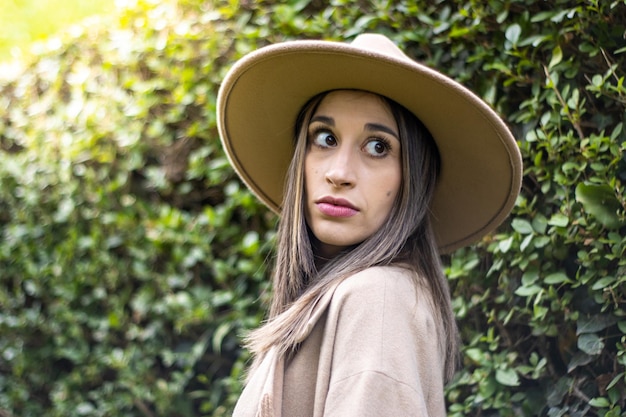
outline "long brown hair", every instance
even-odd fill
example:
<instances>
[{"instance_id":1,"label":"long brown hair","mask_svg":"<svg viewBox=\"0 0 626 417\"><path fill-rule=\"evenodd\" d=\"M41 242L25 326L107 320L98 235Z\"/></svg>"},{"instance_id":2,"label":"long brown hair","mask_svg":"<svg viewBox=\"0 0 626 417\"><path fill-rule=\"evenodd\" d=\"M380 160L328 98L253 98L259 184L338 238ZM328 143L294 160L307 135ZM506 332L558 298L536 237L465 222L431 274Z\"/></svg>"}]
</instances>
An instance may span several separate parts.
<instances>
[{"instance_id":1,"label":"long brown hair","mask_svg":"<svg viewBox=\"0 0 626 417\"><path fill-rule=\"evenodd\" d=\"M373 266L401 264L415 270L415 284L431 292L435 313L440 324L438 337L445 364L444 374L449 381L455 371L457 347L457 328L451 305L448 284L443 272L435 238L431 226L429 209L435 187L440 164L438 150L429 132L415 116L398 103L380 96L390 107L398 126L402 152L402 184L391 212L381 228L366 240L329 261L318 271L315 265L315 259L309 231L304 216L304 160L307 148L307 131L310 120L327 92L316 96L305 105L297 121L295 150L287 176L281 219L279 225L276 258L273 275L273 295L268 322L248 335L246 345L255 356L254 368L271 347L275 347L280 354L286 354L297 346L297 338L307 324L308 315L322 295L338 281Z\"/></svg>"}]
</instances>

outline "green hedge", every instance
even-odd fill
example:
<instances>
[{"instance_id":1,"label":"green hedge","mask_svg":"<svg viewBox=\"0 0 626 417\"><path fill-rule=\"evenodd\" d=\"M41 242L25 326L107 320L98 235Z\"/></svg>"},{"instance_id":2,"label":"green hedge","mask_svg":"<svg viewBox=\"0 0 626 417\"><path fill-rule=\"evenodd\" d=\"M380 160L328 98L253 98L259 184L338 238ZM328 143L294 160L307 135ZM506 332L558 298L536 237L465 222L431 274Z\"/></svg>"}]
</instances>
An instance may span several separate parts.
<instances>
[{"instance_id":1,"label":"green hedge","mask_svg":"<svg viewBox=\"0 0 626 417\"><path fill-rule=\"evenodd\" d=\"M41 53L19 75L0 82L0 416L228 416L240 390L247 354L238 347L241 333L261 322L269 290L265 271L271 262L275 217L257 203L234 176L220 148L215 123L216 92L222 76L237 58L261 45L295 37L347 40L364 31L384 32L416 58L443 71L480 94L506 117L520 143L525 165L524 186L511 218L493 235L444 259L463 340L461 369L446 391L450 416L626 416L626 170L625 1L470 0L365 2L299 0L294 2L181 0L177 3L140 2L112 20L64 35L60 46Z\"/></svg>"}]
</instances>

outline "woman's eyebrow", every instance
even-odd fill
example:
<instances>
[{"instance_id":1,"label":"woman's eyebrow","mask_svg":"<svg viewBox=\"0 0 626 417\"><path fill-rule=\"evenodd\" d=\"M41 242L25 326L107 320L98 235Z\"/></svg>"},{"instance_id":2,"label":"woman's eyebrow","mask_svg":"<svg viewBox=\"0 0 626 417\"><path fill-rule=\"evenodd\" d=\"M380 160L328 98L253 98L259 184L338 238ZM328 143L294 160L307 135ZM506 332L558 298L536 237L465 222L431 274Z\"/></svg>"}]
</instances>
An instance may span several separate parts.
<instances>
[{"instance_id":1,"label":"woman's eyebrow","mask_svg":"<svg viewBox=\"0 0 626 417\"><path fill-rule=\"evenodd\" d=\"M388 134L399 140L398 134L391 128L383 124L377 123L366 123L364 127L364 131L374 132L378 131L387 133ZM321 115L317 115L311 118L310 123L319 122L326 124L333 127L335 126L335 122L333 118L328 116Z\"/></svg>"},{"instance_id":2,"label":"woman's eyebrow","mask_svg":"<svg viewBox=\"0 0 626 417\"><path fill-rule=\"evenodd\" d=\"M311 123L315 122L319 122L324 123L330 126L335 126L335 122L333 118L331 117L321 115L317 115L317 116L312 117L310 121Z\"/></svg>"},{"instance_id":3,"label":"woman's eyebrow","mask_svg":"<svg viewBox=\"0 0 626 417\"><path fill-rule=\"evenodd\" d=\"M377 123L367 123L365 126L365 130L373 132L377 131L381 131L391 135L395 138L399 140L398 134L392 129L389 127L385 125Z\"/></svg>"}]
</instances>

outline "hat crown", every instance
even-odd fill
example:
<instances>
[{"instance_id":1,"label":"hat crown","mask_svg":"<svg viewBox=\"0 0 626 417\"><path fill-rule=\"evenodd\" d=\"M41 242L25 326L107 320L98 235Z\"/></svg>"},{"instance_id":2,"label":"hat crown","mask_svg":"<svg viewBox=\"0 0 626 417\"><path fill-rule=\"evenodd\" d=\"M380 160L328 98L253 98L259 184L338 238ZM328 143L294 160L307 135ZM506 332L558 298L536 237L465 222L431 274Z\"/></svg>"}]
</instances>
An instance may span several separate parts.
<instances>
[{"instance_id":1,"label":"hat crown","mask_svg":"<svg viewBox=\"0 0 626 417\"><path fill-rule=\"evenodd\" d=\"M365 33L358 36L351 42L351 45L357 48L376 53L381 54L399 59L410 60L410 59L396 44L384 35L378 34Z\"/></svg>"}]
</instances>

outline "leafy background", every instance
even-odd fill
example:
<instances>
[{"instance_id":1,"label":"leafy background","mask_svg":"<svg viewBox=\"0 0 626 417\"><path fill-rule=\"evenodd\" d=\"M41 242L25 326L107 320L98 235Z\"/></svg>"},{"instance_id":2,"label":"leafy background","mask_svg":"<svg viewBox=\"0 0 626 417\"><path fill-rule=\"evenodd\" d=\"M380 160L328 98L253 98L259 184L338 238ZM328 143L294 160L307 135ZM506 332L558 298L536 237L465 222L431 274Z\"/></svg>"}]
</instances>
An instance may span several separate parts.
<instances>
[{"instance_id":1,"label":"leafy background","mask_svg":"<svg viewBox=\"0 0 626 417\"><path fill-rule=\"evenodd\" d=\"M625 253L626 111L626 1L462 0L334 1L188 0L154 2L142 0L120 10L113 18L89 23L61 34L60 41L35 53L18 74L2 77L0 92L0 416L229 416L239 392L248 354L239 348L240 335L261 321L270 290L265 274L271 262L276 218L257 202L232 173L221 149L215 125L216 92L225 72L240 56L260 46L287 39L320 38L344 41L366 31L384 32L415 58L448 74L478 93L505 117L519 141L525 164L523 189L510 219L493 235L444 259L463 341L459 372L446 391L449 416L626 416L626 258Z\"/></svg>"},{"instance_id":2,"label":"leafy background","mask_svg":"<svg viewBox=\"0 0 626 417\"><path fill-rule=\"evenodd\" d=\"M28 57L32 58L30 50L34 42L44 42L57 32L86 18L99 15L103 16L115 11L115 4L121 0L93 0L87 1L67 0L63 1L55 0L3 0L0 12L0 57L3 61L10 58L23 59Z\"/></svg>"}]
</instances>

